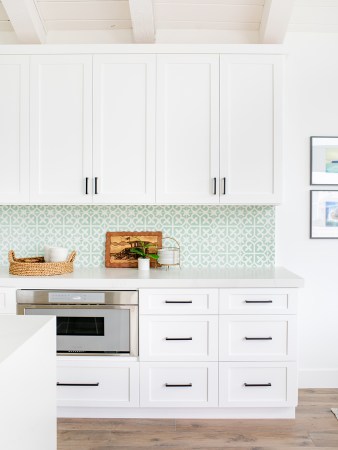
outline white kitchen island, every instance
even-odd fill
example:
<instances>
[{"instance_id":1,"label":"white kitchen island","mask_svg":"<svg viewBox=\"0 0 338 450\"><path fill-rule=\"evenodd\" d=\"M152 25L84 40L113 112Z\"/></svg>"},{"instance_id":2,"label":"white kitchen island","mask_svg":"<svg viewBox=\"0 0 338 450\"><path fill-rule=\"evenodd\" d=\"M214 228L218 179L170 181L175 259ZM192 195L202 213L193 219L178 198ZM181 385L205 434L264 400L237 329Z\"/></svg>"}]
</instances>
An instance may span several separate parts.
<instances>
[{"instance_id":1,"label":"white kitchen island","mask_svg":"<svg viewBox=\"0 0 338 450\"><path fill-rule=\"evenodd\" d=\"M93 356L57 356L58 414L62 417L227 418L293 418L298 400L297 364L297 291L303 284L303 279L283 268L204 270L193 269L155 270L140 272L136 269L77 269L71 274L49 277L20 277L9 275L7 267L0 270L0 313L16 313L15 297L16 289L102 290L137 290L139 298L139 357Z\"/></svg>"},{"instance_id":2,"label":"white kitchen island","mask_svg":"<svg viewBox=\"0 0 338 450\"><path fill-rule=\"evenodd\" d=\"M55 318L36 316L28 316L0 315L0 450L56 450L56 361L55 350L56 346L55 331Z\"/></svg>"}]
</instances>

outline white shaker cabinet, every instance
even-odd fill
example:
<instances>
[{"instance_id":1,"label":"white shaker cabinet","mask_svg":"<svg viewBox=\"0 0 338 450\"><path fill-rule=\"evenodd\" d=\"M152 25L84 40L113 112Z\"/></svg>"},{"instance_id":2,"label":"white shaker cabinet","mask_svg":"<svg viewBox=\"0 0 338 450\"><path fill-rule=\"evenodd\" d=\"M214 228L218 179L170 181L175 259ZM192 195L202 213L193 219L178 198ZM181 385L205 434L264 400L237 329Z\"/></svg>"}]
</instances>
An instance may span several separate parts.
<instances>
[{"instance_id":1,"label":"white shaker cabinet","mask_svg":"<svg viewBox=\"0 0 338 450\"><path fill-rule=\"evenodd\" d=\"M282 104L283 57L279 55L201 55L158 55L157 114L157 134L156 203L168 203L275 204L281 201Z\"/></svg>"},{"instance_id":2,"label":"white shaker cabinet","mask_svg":"<svg viewBox=\"0 0 338 450\"><path fill-rule=\"evenodd\" d=\"M155 199L155 117L156 55L129 55L94 55L93 68L93 162L94 192L93 203L154 203Z\"/></svg>"},{"instance_id":3,"label":"white shaker cabinet","mask_svg":"<svg viewBox=\"0 0 338 450\"><path fill-rule=\"evenodd\" d=\"M92 57L87 55L42 55L31 57L30 136L30 202L35 203L88 203L91 192L92 160Z\"/></svg>"},{"instance_id":4,"label":"white shaker cabinet","mask_svg":"<svg viewBox=\"0 0 338 450\"><path fill-rule=\"evenodd\" d=\"M218 203L219 143L219 56L204 54L170 54L157 56L157 98L156 177L156 203Z\"/></svg>"},{"instance_id":5,"label":"white shaker cabinet","mask_svg":"<svg viewBox=\"0 0 338 450\"><path fill-rule=\"evenodd\" d=\"M29 56L0 55L0 103L0 203L12 204L19 203L24 203L29 201Z\"/></svg>"},{"instance_id":6,"label":"white shaker cabinet","mask_svg":"<svg viewBox=\"0 0 338 450\"><path fill-rule=\"evenodd\" d=\"M6 314L10 314L15 315L16 313L16 289L14 288L4 288L0 287L0 315Z\"/></svg>"},{"instance_id":7,"label":"white shaker cabinet","mask_svg":"<svg viewBox=\"0 0 338 450\"><path fill-rule=\"evenodd\" d=\"M281 194L282 112L282 93L283 57L271 55L220 55L220 202L227 204L240 204L279 203Z\"/></svg>"}]
</instances>

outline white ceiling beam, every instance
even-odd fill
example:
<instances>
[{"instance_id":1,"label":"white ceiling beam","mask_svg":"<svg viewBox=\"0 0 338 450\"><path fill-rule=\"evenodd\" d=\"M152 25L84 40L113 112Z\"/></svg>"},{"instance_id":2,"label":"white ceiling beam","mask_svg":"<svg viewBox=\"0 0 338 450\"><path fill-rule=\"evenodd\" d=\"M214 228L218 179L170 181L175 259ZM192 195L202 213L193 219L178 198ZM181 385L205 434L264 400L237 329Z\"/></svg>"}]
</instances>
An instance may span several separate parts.
<instances>
[{"instance_id":1,"label":"white ceiling beam","mask_svg":"<svg viewBox=\"0 0 338 450\"><path fill-rule=\"evenodd\" d=\"M4 7L19 41L24 44L38 44L46 42L46 31L36 5L35 0L1 0Z\"/></svg>"},{"instance_id":2,"label":"white ceiling beam","mask_svg":"<svg viewBox=\"0 0 338 450\"><path fill-rule=\"evenodd\" d=\"M296 0L265 0L260 29L260 41L264 44L282 44L286 34Z\"/></svg>"},{"instance_id":3,"label":"white ceiling beam","mask_svg":"<svg viewBox=\"0 0 338 450\"><path fill-rule=\"evenodd\" d=\"M130 12L131 16L134 39L135 43L155 43L155 31L154 18L153 5L152 0L129 0Z\"/></svg>"}]
</instances>

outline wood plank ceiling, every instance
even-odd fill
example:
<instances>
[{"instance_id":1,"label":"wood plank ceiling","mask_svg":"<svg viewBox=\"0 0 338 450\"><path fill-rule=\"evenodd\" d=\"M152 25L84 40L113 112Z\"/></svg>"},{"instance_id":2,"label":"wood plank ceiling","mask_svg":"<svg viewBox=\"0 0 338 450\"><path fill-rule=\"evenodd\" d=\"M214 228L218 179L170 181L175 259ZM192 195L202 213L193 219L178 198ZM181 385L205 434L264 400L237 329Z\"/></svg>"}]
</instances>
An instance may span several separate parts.
<instances>
[{"instance_id":1,"label":"wood plank ceiling","mask_svg":"<svg viewBox=\"0 0 338 450\"><path fill-rule=\"evenodd\" d=\"M256 32L262 36L262 24L266 19L267 13L278 18L284 7L285 19L285 30L292 31L327 32L338 32L338 0L4 0L0 1L0 32L14 31L7 14L12 13L6 5L8 1L19 4L21 2L33 5L46 33L51 32L84 31L103 30L111 32L117 30L133 30L137 21L134 14L139 14L142 9L150 11L151 17L144 18L144 23L152 23L152 27L157 31L163 30L175 32L175 30L215 31L219 30L230 31ZM285 33L279 32L280 37L284 37ZM285 12L285 4L289 10ZM152 42L150 37L147 42ZM12 22L15 29L14 19Z\"/></svg>"},{"instance_id":2,"label":"wood plank ceiling","mask_svg":"<svg viewBox=\"0 0 338 450\"><path fill-rule=\"evenodd\" d=\"M14 31L6 11L3 6L1 2L0 0L0 32Z\"/></svg>"}]
</instances>

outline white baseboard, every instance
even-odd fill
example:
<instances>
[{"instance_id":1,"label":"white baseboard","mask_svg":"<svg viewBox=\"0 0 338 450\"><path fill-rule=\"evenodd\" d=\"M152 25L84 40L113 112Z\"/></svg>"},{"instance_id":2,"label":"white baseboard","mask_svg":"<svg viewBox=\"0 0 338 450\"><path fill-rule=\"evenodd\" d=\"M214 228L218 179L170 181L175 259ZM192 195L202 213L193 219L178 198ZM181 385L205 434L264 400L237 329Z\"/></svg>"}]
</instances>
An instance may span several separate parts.
<instances>
[{"instance_id":1,"label":"white baseboard","mask_svg":"<svg viewBox=\"0 0 338 450\"><path fill-rule=\"evenodd\" d=\"M255 407L247 408L243 407L231 408L204 407L186 408L179 408L165 407L159 408L153 407L149 408L143 407L134 407L130 408L122 407L114 408L104 407L100 408L90 407L86 408L74 407L58 407L58 417L69 418L155 418L157 419L162 418L166 419L170 418L183 419L277 419L291 419L295 418L295 407Z\"/></svg>"},{"instance_id":2,"label":"white baseboard","mask_svg":"<svg viewBox=\"0 0 338 450\"><path fill-rule=\"evenodd\" d=\"M338 369L303 369L299 371L299 388L338 388Z\"/></svg>"}]
</instances>

